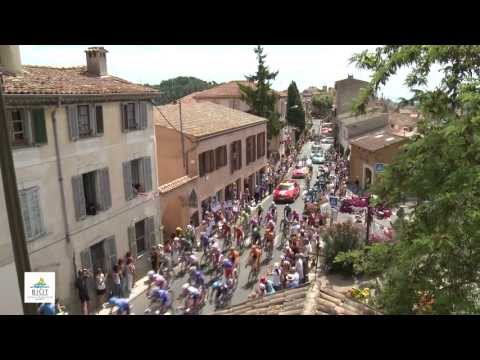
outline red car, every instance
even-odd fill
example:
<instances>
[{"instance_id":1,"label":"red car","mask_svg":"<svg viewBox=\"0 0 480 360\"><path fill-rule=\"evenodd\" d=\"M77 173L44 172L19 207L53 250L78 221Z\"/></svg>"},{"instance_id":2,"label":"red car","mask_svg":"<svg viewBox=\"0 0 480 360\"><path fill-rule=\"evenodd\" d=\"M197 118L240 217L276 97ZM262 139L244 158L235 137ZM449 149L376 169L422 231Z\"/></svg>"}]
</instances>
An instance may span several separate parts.
<instances>
[{"instance_id":1,"label":"red car","mask_svg":"<svg viewBox=\"0 0 480 360\"><path fill-rule=\"evenodd\" d=\"M278 202L287 201L294 202L298 197L300 193L300 188L297 182L293 180L288 180L281 183L277 186L273 192L273 198L274 202Z\"/></svg>"},{"instance_id":2,"label":"red car","mask_svg":"<svg viewBox=\"0 0 480 360\"><path fill-rule=\"evenodd\" d=\"M297 179L301 178L301 179L305 178L307 174L309 171L308 167L307 167L302 164L297 164L293 170L292 174L292 178Z\"/></svg>"}]
</instances>

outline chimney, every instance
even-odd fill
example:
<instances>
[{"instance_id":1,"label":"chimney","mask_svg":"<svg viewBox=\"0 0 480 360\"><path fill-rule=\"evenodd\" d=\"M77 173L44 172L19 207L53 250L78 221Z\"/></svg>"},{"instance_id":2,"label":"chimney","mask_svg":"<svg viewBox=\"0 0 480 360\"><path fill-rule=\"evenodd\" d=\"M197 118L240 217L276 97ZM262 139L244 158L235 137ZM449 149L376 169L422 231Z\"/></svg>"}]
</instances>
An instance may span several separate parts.
<instances>
[{"instance_id":1,"label":"chimney","mask_svg":"<svg viewBox=\"0 0 480 360\"><path fill-rule=\"evenodd\" d=\"M348 74L348 79L353 79L353 75Z\"/></svg>"},{"instance_id":2,"label":"chimney","mask_svg":"<svg viewBox=\"0 0 480 360\"><path fill-rule=\"evenodd\" d=\"M85 51L86 55L87 63L87 72L92 75L97 76L104 76L108 75L107 71L106 56L107 50L102 47L90 47Z\"/></svg>"},{"instance_id":3,"label":"chimney","mask_svg":"<svg viewBox=\"0 0 480 360\"><path fill-rule=\"evenodd\" d=\"M7 73L13 74L15 75L21 72L22 68L20 54L20 50L18 45L0 45L0 71Z\"/></svg>"}]
</instances>

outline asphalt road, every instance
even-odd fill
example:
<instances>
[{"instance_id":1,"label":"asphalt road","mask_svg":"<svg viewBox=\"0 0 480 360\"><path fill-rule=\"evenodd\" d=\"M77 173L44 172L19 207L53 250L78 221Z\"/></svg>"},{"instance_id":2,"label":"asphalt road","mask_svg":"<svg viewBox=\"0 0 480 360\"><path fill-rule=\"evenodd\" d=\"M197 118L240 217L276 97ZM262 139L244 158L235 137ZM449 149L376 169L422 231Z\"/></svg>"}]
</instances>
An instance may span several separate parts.
<instances>
[{"instance_id":1,"label":"asphalt road","mask_svg":"<svg viewBox=\"0 0 480 360\"><path fill-rule=\"evenodd\" d=\"M241 268L238 285L232 298L230 304L234 305L245 301L254 289L255 283L251 284L247 283L248 275L250 268L244 268L248 258L249 250L247 247L241 256ZM281 237L278 233L279 224L283 215L284 205L277 204L277 209L278 213L277 234L274 247L273 258L269 261L265 259L265 255L262 256L262 264L259 277L267 272L267 271L277 260L278 262L283 251L277 248ZM133 300L131 304L135 314L141 315L148 306L149 302L144 293ZM186 283L188 279L188 274L180 278L178 278L170 285L176 298L181 291L182 285ZM304 189L304 180L298 179L301 189L300 195L291 207L301 213L304 207L304 203L301 195ZM214 304L207 303L202 309L200 314L211 314L215 312ZM262 206L264 210L268 209L273 200L271 194L263 201ZM306 143L302 149L301 156L306 156L310 154L311 143ZM318 166L314 164L314 175L316 176ZM207 273L207 282L213 277ZM319 122L316 121L313 125L319 127ZM247 238L247 243L250 241ZM263 229L262 234L263 237Z\"/></svg>"}]
</instances>

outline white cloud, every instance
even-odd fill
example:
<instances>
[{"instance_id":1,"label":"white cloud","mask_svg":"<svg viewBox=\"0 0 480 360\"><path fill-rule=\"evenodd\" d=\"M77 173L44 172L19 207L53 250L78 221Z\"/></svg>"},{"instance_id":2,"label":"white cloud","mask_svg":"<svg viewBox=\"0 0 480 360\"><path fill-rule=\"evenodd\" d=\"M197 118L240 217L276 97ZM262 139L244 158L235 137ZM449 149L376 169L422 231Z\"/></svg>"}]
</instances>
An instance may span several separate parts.
<instances>
[{"instance_id":1,"label":"white cloud","mask_svg":"<svg viewBox=\"0 0 480 360\"><path fill-rule=\"evenodd\" d=\"M112 45L103 45L108 51L108 72L134 82L155 84L161 81L178 76L194 76L204 80L220 82L244 79L245 75L253 73L256 69L256 60L253 51L254 45L192 45L188 46L172 45L134 45L130 46ZM279 70L279 74L273 85L274 89L285 90L293 79L301 91L310 86L321 87L325 85L333 87L336 80L346 78L349 73L360 79L369 81L369 74L348 63L349 58L355 53L367 49L373 49L377 46L366 45L265 45L266 61L271 70ZM59 66L76 66L85 64L85 50L89 45L68 45L64 46L52 45L20 46L23 64ZM409 92L403 83L407 70L402 70L390 80L382 91L387 98L409 97ZM433 83L438 82L438 74L432 74Z\"/></svg>"}]
</instances>

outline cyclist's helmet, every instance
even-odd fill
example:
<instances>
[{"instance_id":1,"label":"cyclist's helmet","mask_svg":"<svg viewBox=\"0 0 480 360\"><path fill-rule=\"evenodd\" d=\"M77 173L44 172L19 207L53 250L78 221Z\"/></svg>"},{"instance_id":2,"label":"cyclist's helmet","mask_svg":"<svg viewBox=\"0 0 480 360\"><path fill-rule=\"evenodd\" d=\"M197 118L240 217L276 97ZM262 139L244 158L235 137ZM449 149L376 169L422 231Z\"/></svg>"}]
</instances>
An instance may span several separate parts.
<instances>
[{"instance_id":1,"label":"cyclist's helmet","mask_svg":"<svg viewBox=\"0 0 480 360\"><path fill-rule=\"evenodd\" d=\"M195 273L197 269L196 266L191 266L189 269L190 273L194 274Z\"/></svg>"},{"instance_id":2,"label":"cyclist's helmet","mask_svg":"<svg viewBox=\"0 0 480 360\"><path fill-rule=\"evenodd\" d=\"M266 277L264 276L263 275L260 279L260 283L265 284L266 282Z\"/></svg>"},{"instance_id":3,"label":"cyclist's helmet","mask_svg":"<svg viewBox=\"0 0 480 360\"><path fill-rule=\"evenodd\" d=\"M223 261L223 266L227 268L231 268L232 266L232 264L230 260L226 259L224 260Z\"/></svg>"},{"instance_id":4,"label":"cyclist's helmet","mask_svg":"<svg viewBox=\"0 0 480 360\"><path fill-rule=\"evenodd\" d=\"M149 271L148 271L147 275L149 280L153 280L155 273L155 271L151 270Z\"/></svg>"},{"instance_id":5,"label":"cyclist's helmet","mask_svg":"<svg viewBox=\"0 0 480 360\"><path fill-rule=\"evenodd\" d=\"M159 286L163 284L165 282L165 278L163 276L159 275L155 280L155 285Z\"/></svg>"}]
</instances>

